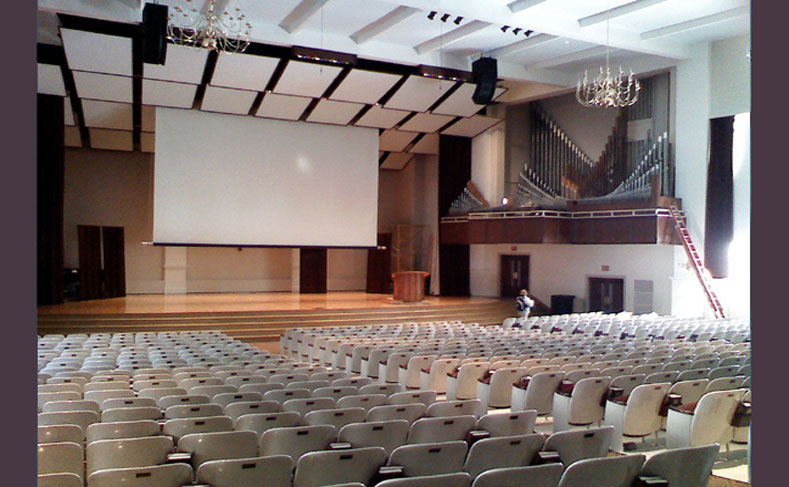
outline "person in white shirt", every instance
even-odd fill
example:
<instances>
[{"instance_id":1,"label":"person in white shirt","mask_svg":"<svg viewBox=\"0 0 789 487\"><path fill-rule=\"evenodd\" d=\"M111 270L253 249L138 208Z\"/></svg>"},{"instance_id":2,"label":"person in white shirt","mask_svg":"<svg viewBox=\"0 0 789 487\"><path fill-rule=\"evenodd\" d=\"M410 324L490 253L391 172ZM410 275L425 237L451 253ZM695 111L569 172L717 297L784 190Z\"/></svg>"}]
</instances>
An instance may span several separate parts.
<instances>
[{"instance_id":1,"label":"person in white shirt","mask_svg":"<svg viewBox=\"0 0 789 487\"><path fill-rule=\"evenodd\" d=\"M526 289L522 289L519 296L516 299L516 307L520 314L520 319L517 321L521 322L527 318L528 318L531 309L535 304L533 300L529 297Z\"/></svg>"}]
</instances>

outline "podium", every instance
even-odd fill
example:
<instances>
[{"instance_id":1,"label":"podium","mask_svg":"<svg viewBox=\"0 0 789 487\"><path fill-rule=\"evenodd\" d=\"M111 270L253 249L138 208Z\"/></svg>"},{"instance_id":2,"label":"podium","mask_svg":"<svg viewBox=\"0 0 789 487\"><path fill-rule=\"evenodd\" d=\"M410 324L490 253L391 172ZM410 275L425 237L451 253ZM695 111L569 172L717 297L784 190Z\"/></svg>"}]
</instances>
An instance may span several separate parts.
<instances>
[{"instance_id":1,"label":"podium","mask_svg":"<svg viewBox=\"0 0 789 487\"><path fill-rule=\"evenodd\" d=\"M430 273L422 271L406 271L392 274L393 281L394 285L393 300L404 302L421 302L424 298L424 289L425 279Z\"/></svg>"}]
</instances>

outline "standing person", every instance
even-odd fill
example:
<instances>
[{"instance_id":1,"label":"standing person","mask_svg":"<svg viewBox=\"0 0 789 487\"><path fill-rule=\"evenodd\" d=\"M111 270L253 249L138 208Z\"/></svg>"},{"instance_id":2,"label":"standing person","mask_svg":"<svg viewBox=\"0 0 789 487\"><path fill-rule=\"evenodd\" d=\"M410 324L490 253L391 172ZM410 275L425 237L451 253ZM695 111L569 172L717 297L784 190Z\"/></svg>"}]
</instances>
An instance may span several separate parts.
<instances>
[{"instance_id":1,"label":"standing person","mask_svg":"<svg viewBox=\"0 0 789 487\"><path fill-rule=\"evenodd\" d=\"M517 309L520 313L520 317L518 322L521 323L528 318L531 309L535 304L533 300L529 297L526 289L522 289L519 296L516 299L516 305Z\"/></svg>"}]
</instances>

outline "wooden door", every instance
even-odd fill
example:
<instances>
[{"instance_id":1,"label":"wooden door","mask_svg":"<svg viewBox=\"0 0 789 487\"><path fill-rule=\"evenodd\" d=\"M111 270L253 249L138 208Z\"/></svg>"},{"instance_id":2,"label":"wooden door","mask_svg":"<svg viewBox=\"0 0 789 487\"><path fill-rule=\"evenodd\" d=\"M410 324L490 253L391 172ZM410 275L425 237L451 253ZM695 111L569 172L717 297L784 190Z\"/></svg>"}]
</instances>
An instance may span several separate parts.
<instances>
[{"instance_id":1,"label":"wooden door","mask_svg":"<svg viewBox=\"0 0 789 487\"><path fill-rule=\"evenodd\" d=\"M327 248L300 248L300 293L327 293Z\"/></svg>"},{"instance_id":2,"label":"wooden door","mask_svg":"<svg viewBox=\"0 0 789 487\"><path fill-rule=\"evenodd\" d=\"M368 250L367 267L367 276L366 293L380 293L387 294L392 293L391 249L392 241L392 233L379 233L377 236L377 242L378 248Z\"/></svg>"},{"instance_id":3,"label":"wooden door","mask_svg":"<svg viewBox=\"0 0 789 487\"><path fill-rule=\"evenodd\" d=\"M601 311L611 313L617 313L624 310L624 301L623 296L624 280L613 278L599 278L589 277L589 311Z\"/></svg>"},{"instance_id":4,"label":"wooden door","mask_svg":"<svg viewBox=\"0 0 789 487\"><path fill-rule=\"evenodd\" d=\"M517 297L522 289L528 289L529 283L529 255L501 255L501 297Z\"/></svg>"}]
</instances>

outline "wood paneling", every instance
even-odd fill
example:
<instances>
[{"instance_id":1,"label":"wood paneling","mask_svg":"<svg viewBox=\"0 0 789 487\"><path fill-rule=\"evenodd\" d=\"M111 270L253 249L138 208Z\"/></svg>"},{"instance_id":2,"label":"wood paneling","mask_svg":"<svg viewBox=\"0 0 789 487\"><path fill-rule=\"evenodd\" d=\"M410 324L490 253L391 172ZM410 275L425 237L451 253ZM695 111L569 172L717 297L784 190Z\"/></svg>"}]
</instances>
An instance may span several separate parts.
<instances>
[{"instance_id":1,"label":"wood paneling","mask_svg":"<svg viewBox=\"0 0 789 487\"><path fill-rule=\"evenodd\" d=\"M37 119L37 300L39 305L64 303L63 273L64 269L63 210L64 180L64 102L62 97L50 95L38 95Z\"/></svg>"}]
</instances>

